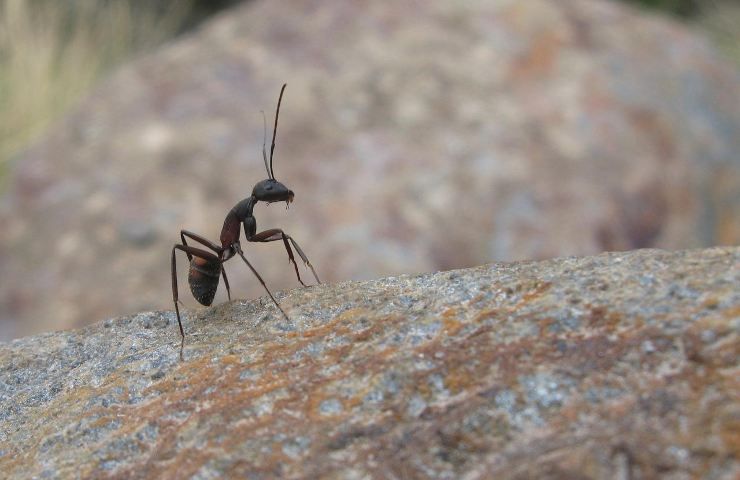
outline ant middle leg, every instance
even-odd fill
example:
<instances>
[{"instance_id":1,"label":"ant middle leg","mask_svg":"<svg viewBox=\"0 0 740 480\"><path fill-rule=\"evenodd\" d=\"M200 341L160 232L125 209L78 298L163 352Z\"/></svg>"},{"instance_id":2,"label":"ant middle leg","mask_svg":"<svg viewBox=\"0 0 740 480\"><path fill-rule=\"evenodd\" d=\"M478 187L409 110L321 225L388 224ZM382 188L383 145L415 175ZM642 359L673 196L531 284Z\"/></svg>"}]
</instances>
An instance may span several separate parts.
<instances>
[{"instance_id":1,"label":"ant middle leg","mask_svg":"<svg viewBox=\"0 0 740 480\"><path fill-rule=\"evenodd\" d=\"M272 300L276 306L286 319L286 321L290 319L280 306L266 285L262 278L256 270L246 258L238 244L236 244L235 247L236 253L240 256L260 282L269 296Z\"/></svg>"},{"instance_id":2,"label":"ant middle leg","mask_svg":"<svg viewBox=\"0 0 740 480\"><path fill-rule=\"evenodd\" d=\"M295 248L302 260L311 270L318 284L322 284L314 268L303 251L291 236L287 234L281 229L270 229L255 234L246 239L251 242L263 242L263 243L282 240L289 258L289 262L292 262L299 282L304 286L305 285L300 276L296 262L290 244Z\"/></svg>"}]
</instances>

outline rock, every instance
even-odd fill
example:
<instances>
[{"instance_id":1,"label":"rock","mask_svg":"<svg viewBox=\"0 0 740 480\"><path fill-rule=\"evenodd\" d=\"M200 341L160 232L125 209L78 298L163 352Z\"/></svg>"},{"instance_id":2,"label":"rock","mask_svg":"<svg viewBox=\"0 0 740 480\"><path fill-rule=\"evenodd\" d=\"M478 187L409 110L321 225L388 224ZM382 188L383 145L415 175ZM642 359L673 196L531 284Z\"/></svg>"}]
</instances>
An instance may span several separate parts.
<instances>
[{"instance_id":1,"label":"rock","mask_svg":"<svg viewBox=\"0 0 740 480\"><path fill-rule=\"evenodd\" d=\"M6 478L467 478L576 478L583 479L696 478L735 479L739 473L740 389L737 382L740 344L740 247L674 252L648 250L537 262L499 263L471 269L311 287L277 294L291 321L285 321L267 299L236 301L186 314L184 360L179 360L180 337L172 311L147 312L101 322L83 329L44 334L0 344L0 469Z\"/></svg>"},{"instance_id":2,"label":"rock","mask_svg":"<svg viewBox=\"0 0 740 480\"><path fill-rule=\"evenodd\" d=\"M265 176L261 158L263 131L261 109L271 118L281 83L288 82L276 147L275 174L297 193L291 209L257 207L259 228L281 227L295 236L327 282L465 267L498 260L533 259L655 246L670 249L740 243L740 122L738 73L686 27L609 2L596 0L455 2L377 2L369 4L315 0L292 5L256 0L220 16L198 31L120 70L17 161L10 189L0 202L0 274L11 281L0 282L0 317L4 338L146 309L171 308L169 253L183 227L216 240L226 212ZM247 254L275 290L297 285L280 245L247 245ZM254 297L263 293L246 268L229 269L238 296Z\"/></svg>"}]
</instances>

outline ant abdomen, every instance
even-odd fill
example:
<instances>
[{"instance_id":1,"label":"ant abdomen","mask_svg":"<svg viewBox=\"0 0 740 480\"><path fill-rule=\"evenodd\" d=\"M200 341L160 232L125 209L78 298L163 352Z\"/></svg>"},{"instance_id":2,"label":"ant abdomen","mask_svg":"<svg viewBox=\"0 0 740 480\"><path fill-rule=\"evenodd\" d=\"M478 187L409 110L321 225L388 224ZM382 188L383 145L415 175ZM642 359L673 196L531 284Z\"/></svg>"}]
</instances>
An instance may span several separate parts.
<instances>
[{"instance_id":1,"label":"ant abdomen","mask_svg":"<svg viewBox=\"0 0 740 480\"><path fill-rule=\"evenodd\" d=\"M192 294L199 303L205 306L210 306L215 296L219 282L219 278L221 273L221 263L217 261L213 261L193 256L190 265L188 280Z\"/></svg>"}]
</instances>

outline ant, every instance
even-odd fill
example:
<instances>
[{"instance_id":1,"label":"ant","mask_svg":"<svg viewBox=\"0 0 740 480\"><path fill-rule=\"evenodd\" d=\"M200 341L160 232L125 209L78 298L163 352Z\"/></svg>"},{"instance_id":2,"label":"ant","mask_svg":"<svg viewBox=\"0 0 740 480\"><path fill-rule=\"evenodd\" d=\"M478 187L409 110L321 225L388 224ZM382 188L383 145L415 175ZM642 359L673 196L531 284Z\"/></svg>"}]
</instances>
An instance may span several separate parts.
<instances>
[{"instance_id":1,"label":"ant","mask_svg":"<svg viewBox=\"0 0 740 480\"><path fill-rule=\"evenodd\" d=\"M279 112L283 94L287 84L283 84L277 106L268 167L266 151L266 122L263 111L264 133L262 154L268 178L259 182L254 186L251 196L240 201L230 210L225 219L220 236L221 246L195 233L182 229L180 233L182 243L172 246L171 265L173 300L175 307L180 331L183 341L185 336L179 310L175 251L180 250L185 252L190 263L188 280L191 291L195 299L204 306L211 306L219 283L219 276L223 277L229 300L231 300L229 284L223 264L236 255L240 256L260 282L283 316L287 316L273 296L260 275L243 254L239 240L242 223L246 239L250 242L269 242L282 240L289 258L293 265L299 282L305 286L301 279L291 246L293 246L303 261L311 270L317 282L321 283L313 267L304 253L295 240L281 229L270 229L257 233L253 208L260 201L268 203L286 201L286 209L294 198L294 192L275 179L273 167L273 157ZM214 253L187 244L186 237L201 244Z\"/></svg>"}]
</instances>

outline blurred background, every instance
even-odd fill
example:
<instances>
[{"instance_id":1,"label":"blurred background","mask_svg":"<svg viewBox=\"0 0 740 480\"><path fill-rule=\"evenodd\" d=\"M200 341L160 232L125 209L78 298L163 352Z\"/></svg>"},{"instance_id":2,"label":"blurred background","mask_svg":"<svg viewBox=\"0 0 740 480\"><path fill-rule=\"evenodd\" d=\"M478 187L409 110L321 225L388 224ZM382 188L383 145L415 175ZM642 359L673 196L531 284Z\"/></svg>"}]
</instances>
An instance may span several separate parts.
<instances>
[{"instance_id":1,"label":"blurred background","mask_svg":"<svg viewBox=\"0 0 740 480\"><path fill-rule=\"evenodd\" d=\"M287 82L275 152L275 175L297 193L291 208L260 204L255 210L259 230L280 227L297 239L325 282L467 267L487 263L650 247L674 249L739 243L740 227L740 2L727 0L591 0L338 2L327 0L299 1L0 0L0 340L78 325L146 309L172 309L169 254L184 228L217 241L226 212L266 176L261 157L263 109L271 121L281 84ZM246 254L274 291L298 286L281 243L244 245ZM260 297L264 292L239 261L226 263L234 298ZM197 307L187 288L185 256L178 259L180 297L191 308ZM227 299L221 288L215 302Z\"/></svg>"}]
</instances>

